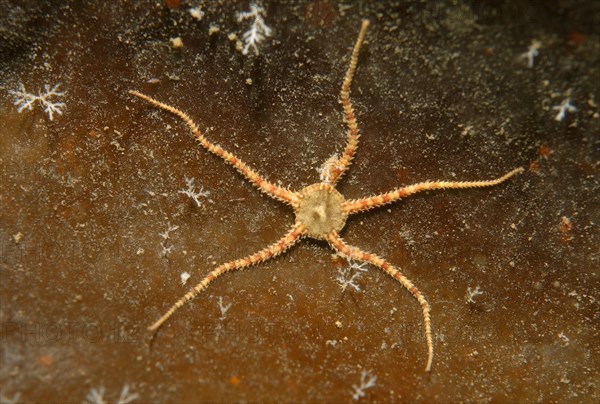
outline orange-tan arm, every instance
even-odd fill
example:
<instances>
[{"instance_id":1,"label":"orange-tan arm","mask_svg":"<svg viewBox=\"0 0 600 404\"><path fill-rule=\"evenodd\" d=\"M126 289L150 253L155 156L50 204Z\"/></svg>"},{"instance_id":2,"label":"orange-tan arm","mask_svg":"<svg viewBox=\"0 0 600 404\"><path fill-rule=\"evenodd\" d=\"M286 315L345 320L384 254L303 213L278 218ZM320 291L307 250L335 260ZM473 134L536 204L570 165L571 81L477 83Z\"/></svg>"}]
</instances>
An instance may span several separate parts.
<instances>
[{"instance_id":1,"label":"orange-tan arm","mask_svg":"<svg viewBox=\"0 0 600 404\"><path fill-rule=\"evenodd\" d=\"M156 331L174 312L196 296L207 287L210 283L223 274L227 272L257 264L279 255L288 249L298 241L304 233L304 225L296 223L292 228L285 236L275 243L252 255L225 263L221 265L212 271L199 283L180 299L158 320L148 328L151 331Z\"/></svg>"},{"instance_id":2,"label":"orange-tan arm","mask_svg":"<svg viewBox=\"0 0 600 404\"><path fill-rule=\"evenodd\" d=\"M421 293L408 278L405 277L401 272L386 261L376 255L365 252L355 247L350 246L344 243L342 239L334 232L328 235L327 240L333 249L355 260L370 263L378 267L400 283L405 288L414 296L421 306L424 320L425 333L427 344L428 358L425 370L430 372L433 358L433 346L431 328L430 307L427 301Z\"/></svg>"},{"instance_id":3,"label":"orange-tan arm","mask_svg":"<svg viewBox=\"0 0 600 404\"><path fill-rule=\"evenodd\" d=\"M201 145L210 152L218 156L236 168L239 172L264 193L274 198L287 203L295 207L298 202L299 195L292 191L275 185L267 181L261 176L232 154L228 152L218 145L213 144L204 137L197 126L187 114L180 110L156 100L146 95L130 89L129 93L142 99L158 107L176 115L185 122Z\"/></svg>"},{"instance_id":4,"label":"orange-tan arm","mask_svg":"<svg viewBox=\"0 0 600 404\"><path fill-rule=\"evenodd\" d=\"M364 40L369 21L363 19L360 32L352 52L349 66L345 76L340 95L344 113L344 119L348 127L347 143L344 151L342 155L331 168L326 179L327 183L333 186L346 170L349 166L353 158L356 151L360 135L358 129L356 119L350 97L350 87L357 65L360 49Z\"/></svg>"},{"instance_id":5,"label":"orange-tan arm","mask_svg":"<svg viewBox=\"0 0 600 404\"><path fill-rule=\"evenodd\" d=\"M418 183L405 187L399 188L390 192L365 198L359 199L349 200L344 203L344 209L347 214L351 214L375 208L393 202L397 200L416 193L425 191L441 189L451 189L470 188L487 187L497 185L505 181L511 177L524 171L520 166L501 177L493 180L485 181L458 182L440 181Z\"/></svg>"}]
</instances>

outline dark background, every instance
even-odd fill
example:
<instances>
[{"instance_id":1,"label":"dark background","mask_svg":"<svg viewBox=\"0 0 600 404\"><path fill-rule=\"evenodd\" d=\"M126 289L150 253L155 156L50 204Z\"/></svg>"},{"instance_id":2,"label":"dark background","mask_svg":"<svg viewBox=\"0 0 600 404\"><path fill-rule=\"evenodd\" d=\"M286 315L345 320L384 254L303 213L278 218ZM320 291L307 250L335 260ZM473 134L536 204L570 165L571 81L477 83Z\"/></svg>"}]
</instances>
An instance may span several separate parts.
<instances>
[{"instance_id":1,"label":"dark background","mask_svg":"<svg viewBox=\"0 0 600 404\"><path fill-rule=\"evenodd\" d=\"M20 402L82 402L92 389L106 388L104 398L114 403L125 385L144 402L255 401L352 401L353 385L359 385L363 369L378 377L375 386L365 391L365 400L420 402L597 402L599 398L599 286L600 5L597 1L505 2L501 1L385 2L265 2L266 22L274 34L259 45L260 55L242 55L235 45L251 22L238 22L235 13L248 10L248 2L206 2L201 22L186 11L200 1L5 1L0 2L0 249L1 400L18 397ZM386 207L351 217L341 235L347 242L384 257L402 269L431 302L435 352L432 374L425 373L426 351L420 307L404 288L373 266L356 280L361 290L342 289L336 280L347 263L335 256L325 243L306 239L280 258L217 280L193 302L180 309L151 340L145 328L216 265L254 252L279 239L294 221L291 209L261 194L225 163L199 148L181 121L126 94L134 88L187 111L212 141L222 145L271 181L297 190L317 181L320 164L344 146L345 130L337 97L362 17L372 20L351 91L363 137L354 163L337 188L347 198L358 198L420 181L493 179L520 165L526 172L495 188L423 193ZM11 94L21 83L32 93L60 81L65 111L50 121L39 105L18 114ZM200 208L181 192L187 176L210 192ZM534 39L542 43L532 69L520 58ZM553 108L568 98L578 109L556 122ZM483 293L468 301L467 291L478 286ZM184 48L174 49L169 39L181 36ZM187 286L181 286L180 273L191 273ZM176 225L166 241L159 234ZM218 300L230 309L222 317Z\"/></svg>"}]
</instances>

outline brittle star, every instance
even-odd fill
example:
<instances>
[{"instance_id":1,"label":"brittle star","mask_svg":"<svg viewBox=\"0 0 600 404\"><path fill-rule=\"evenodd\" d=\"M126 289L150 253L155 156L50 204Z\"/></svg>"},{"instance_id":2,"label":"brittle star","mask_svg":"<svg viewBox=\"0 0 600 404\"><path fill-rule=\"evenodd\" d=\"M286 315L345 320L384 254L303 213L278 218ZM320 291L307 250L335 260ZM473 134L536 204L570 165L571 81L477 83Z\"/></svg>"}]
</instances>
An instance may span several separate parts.
<instances>
[{"instance_id":1,"label":"brittle star","mask_svg":"<svg viewBox=\"0 0 600 404\"><path fill-rule=\"evenodd\" d=\"M423 295L411 281L398 269L382 258L347 244L340 238L339 233L344 227L348 216L391 203L415 193L439 189L451 189L495 186L524 170L517 168L494 180L482 181L453 182L445 181L423 182L395 189L389 192L358 199L347 200L335 188L336 183L348 168L356 152L359 138L359 132L353 107L350 100L350 87L357 65L360 49L364 40L369 21L363 19L360 31L352 52L349 65L343 83L340 96L347 128L347 142L341 157L330 160L325 164L320 182L308 186L297 192L275 185L269 182L234 155L226 151L221 147L208 141L201 133L198 127L187 114L178 109L135 91L128 92L177 116L185 122L201 145L210 152L220 157L233 166L249 181L266 195L292 206L295 213L295 223L281 239L254 254L222 264L212 271L173 305L166 313L150 326L149 330L155 332L174 312L207 288L210 283L227 272L257 264L279 255L288 249L304 237L327 241L332 249L344 256L379 267L406 288L418 302L422 309L428 356L425 370L430 372L433 358L433 347L429 304Z\"/></svg>"}]
</instances>

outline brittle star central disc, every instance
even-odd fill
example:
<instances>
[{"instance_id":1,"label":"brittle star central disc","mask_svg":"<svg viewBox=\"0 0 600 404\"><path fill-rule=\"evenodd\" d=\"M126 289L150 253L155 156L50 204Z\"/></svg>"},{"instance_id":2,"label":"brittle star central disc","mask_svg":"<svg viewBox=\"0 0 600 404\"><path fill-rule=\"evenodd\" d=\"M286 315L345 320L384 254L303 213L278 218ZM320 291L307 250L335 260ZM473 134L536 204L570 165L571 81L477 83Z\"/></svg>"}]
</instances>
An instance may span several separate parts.
<instances>
[{"instance_id":1,"label":"brittle star central disc","mask_svg":"<svg viewBox=\"0 0 600 404\"><path fill-rule=\"evenodd\" d=\"M309 186L300 191L301 198L295 211L296 217L296 221L303 224L307 235L312 238L324 240L331 231L338 232L344 227L348 214L343 210L343 205L345 198L336 190L332 186L317 183Z\"/></svg>"}]
</instances>

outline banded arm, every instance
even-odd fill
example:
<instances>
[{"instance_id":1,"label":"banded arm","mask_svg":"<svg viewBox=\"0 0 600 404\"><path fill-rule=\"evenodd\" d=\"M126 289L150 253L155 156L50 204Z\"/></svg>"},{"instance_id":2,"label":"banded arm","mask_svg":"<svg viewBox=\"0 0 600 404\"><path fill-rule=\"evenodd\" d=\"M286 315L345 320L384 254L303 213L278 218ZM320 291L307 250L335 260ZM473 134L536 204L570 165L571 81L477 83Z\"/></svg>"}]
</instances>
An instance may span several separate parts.
<instances>
[{"instance_id":1,"label":"banded arm","mask_svg":"<svg viewBox=\"0 0 600 404\"><path fill-rule=\"evenodd\" d=\"M296 208L299 200L299 195L292 191L275 185L267 181L261 176L232 154L228 152L218 145L213 144L206 139L201 133L198 127L187 114L180 110L139 92L131 90L128 93L142 99L153 105L169 112L177 116L183 120L190 129L195 137L205 149L221 158L233 166L247 179L264 193L276 199L285 202Z\"/></svg>"},{"instance_id":2,"label":"banded arm","mask_svg":"<svg viewBox=\"0 0 600 404\"><path fill-rule=\"evenodd\" d=\"M373 264L381 269L397 281L406 289L411 293L421 306L424 320L425 335L427 343L428 358L425 370L430 372L433 358L433 345L431 327L430 307L427 301L421 293L408 278L407 278L397 269L383 259L375 255L363 251L355 247L347 245L343 241L334 231L327 236L327 240L333 249L355 260Z\"/></svg>"},{"instance_id":3,"label":"banded arm","mask_svg":"<svg viewBox=\"0 0 600 404\"><path fill-rule=\"evenodd\" d=\"M304 233L304 228L302 224L296 223L288 233L278 241L252 255L225 263L210 272L207 276L180 299L158 320L148 328L151 331L156 331L174 312L207 288L210 283L227 272L257 264L279 255L284 252L296 243L301 238Z\"/></svg>"},{"instance_id":4,"label":"banded arm","mask_svg":"<svg viewBox=\"0 0 600 404\"><path fill-rule=\"evenodd\" d=\"M353 49L349 66L342 85L340 96L344 114L344 119L348 127L347 142L345 149L341 157L335 163L330 166L325 182L333 186L343 174L349 166L355 154L357 148L360 135L358 129L353 107L350 98L350 88L357 65L360 49L364 40L369 23L369 20L363 20L361 26L360 32Z\"/></svg>"},{"instance_id":5,"label":"banded arm","mask_svg":"<svg viewBox=\"0 0 600 404\"><path fill-rule=\"evenodd\" d=\"M474 188L495 186L524 171L523 167L519 167L496 179L487 181L456 182L440 181L418 183L405 187L399 188L390 192L365 198L346 201L343 206L344 211L348 214L352 214L382 206L394 202L399 199L419 192L440 189L451 189Z\"/></svg>"}]
</instances>

